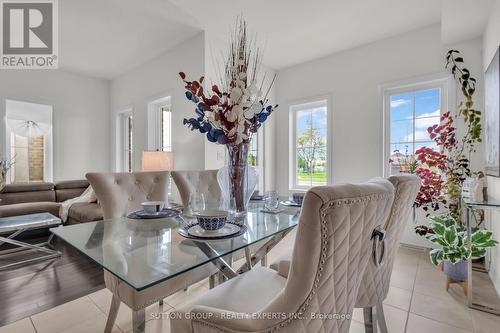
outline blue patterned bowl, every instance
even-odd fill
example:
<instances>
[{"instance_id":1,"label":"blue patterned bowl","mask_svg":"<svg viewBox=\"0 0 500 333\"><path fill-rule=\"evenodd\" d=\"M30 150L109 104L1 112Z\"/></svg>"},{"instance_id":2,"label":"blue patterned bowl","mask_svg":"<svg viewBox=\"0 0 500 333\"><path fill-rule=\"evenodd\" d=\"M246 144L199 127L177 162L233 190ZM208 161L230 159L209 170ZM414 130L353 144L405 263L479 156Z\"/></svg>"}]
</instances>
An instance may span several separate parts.
<instances>
[{"instance_id":1,"label":"blue patterned bowl","mask_svg":"<svg viewBox=\"0 0 500 333\"><path fill-rule=\"evenodd\" d=\"M293 193L292 196L294 202L299 205L302 205L305 194L306 193Z\"/></svg>"},{"instance_id":2,"label":"blue patterned bowl","mask_svg":"<svg viewBox=\"0 0 500 333\"><path fill-rule=\"evenodd\" d=\"M211 230L209 231L217 230L223 227L227 221L227 217L228 213L226 211L218 210L207 210L199 213L195 215L200 226L202 228L205 230Z\"/></svg>"}]
</instances>

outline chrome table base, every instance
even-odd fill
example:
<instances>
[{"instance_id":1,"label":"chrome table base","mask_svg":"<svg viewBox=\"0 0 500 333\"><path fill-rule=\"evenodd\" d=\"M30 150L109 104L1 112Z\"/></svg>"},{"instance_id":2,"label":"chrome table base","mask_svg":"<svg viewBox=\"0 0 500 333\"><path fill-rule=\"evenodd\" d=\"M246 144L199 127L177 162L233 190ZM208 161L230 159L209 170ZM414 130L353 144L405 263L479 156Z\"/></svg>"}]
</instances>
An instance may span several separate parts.
<instances>
[{"instance_id":1,"label":"chrome table base","mask_svg":"<svg viewBox=\"0 0 500 333\"><path fill-rule=\"evenodd\" d=\"M49 259L55 258L61 256L61 252L58 251L53 248L50 243L52 239L53 235L51 234L46 242L35 244L31 244L13 239L15 237L27 230L29 230L29 228L18 230L9 236L5 237L0 236L0 246L5 243L10 244L15 246L15 248L0 251L0 258L5 256L9 256L13 254L25 251L34 251L44 253L45 255L19 261L13 263L0 266L0 270L8 269L22 265Z\"/></svg>"}]
</instances>

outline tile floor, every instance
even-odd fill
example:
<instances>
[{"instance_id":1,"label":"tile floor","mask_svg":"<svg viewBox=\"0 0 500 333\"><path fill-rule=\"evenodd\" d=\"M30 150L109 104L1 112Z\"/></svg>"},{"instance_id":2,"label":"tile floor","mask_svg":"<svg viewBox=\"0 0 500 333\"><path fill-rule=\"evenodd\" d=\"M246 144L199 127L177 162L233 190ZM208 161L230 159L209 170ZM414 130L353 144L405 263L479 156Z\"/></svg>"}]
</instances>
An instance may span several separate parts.
<instances>
[{"instance_id":1,"label":"tile floor","mask_svg":"<svg viewBox=\"0 0 500 333\"><path fill-rule=\"evenodd\" d=\"M418 333L425 332L448 333L492 333L500 331L500 317L469 309L464 304L465 298L459 286L451 286L449 293L444 290L444 275L429 263L426 252L401 247L396 260L389 293L384 306L389 333ZM0 333L50 333L69 332L74 333L103 332L107 314L111 300L111 294L106 288L94 293L0 328ZM155 313L166 313L208 290L208 281L203 281L189 288L187 292L181 291L165 299L164 307L160 309L158 304L148 307L146 314L146 329L147 333L158 332L166 333L170 331L168 319L156 319ZM131 332L131 310L123 304L117 317L114 332ZM364 332L362 311L358 309L354 311L350 333ZM270 262L290 249L291 244L290 237L288 237L274 249L269 258Z\"/></svg>"}]
</instances>

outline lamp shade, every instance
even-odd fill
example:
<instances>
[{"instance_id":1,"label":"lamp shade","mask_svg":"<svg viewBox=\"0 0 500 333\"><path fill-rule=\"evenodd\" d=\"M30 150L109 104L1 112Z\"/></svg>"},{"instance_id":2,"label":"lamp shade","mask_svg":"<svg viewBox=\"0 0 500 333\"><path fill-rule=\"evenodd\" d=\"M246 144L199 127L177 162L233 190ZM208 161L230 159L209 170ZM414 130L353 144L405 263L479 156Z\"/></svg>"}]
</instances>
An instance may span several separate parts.
<instances>
[{"instance_id":1,"label":"lamp shade","mask_svg":"<svg viewBox=\"0 0 500 333\"><path fill-rule=\"evenodd\" d=\"M142 157L142 171L173 171L173 152L157 151L144 151Z\"/></svg>"}]
</instances>

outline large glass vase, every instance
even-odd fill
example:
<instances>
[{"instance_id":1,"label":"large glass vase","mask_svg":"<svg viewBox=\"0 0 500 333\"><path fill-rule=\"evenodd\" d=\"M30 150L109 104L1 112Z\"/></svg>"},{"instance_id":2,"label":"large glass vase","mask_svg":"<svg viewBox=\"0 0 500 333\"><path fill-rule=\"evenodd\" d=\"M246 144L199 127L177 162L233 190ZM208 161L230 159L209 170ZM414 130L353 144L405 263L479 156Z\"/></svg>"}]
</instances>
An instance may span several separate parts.
<instances>
[{"instance_id":1,"label":"large glass vase","mask_svg":"<svg viewBox=\"0 0 500 333\"><path fill-rule=\"evenodd\" d=\"M242 143L238 144L229 144L227 145L229 161L228 162L229 190L231 207L236 215L242 215L246 213L247 207L246 195L247 189L247 161L249 145L248 143Z\"/></svg>"}]
</instances>

